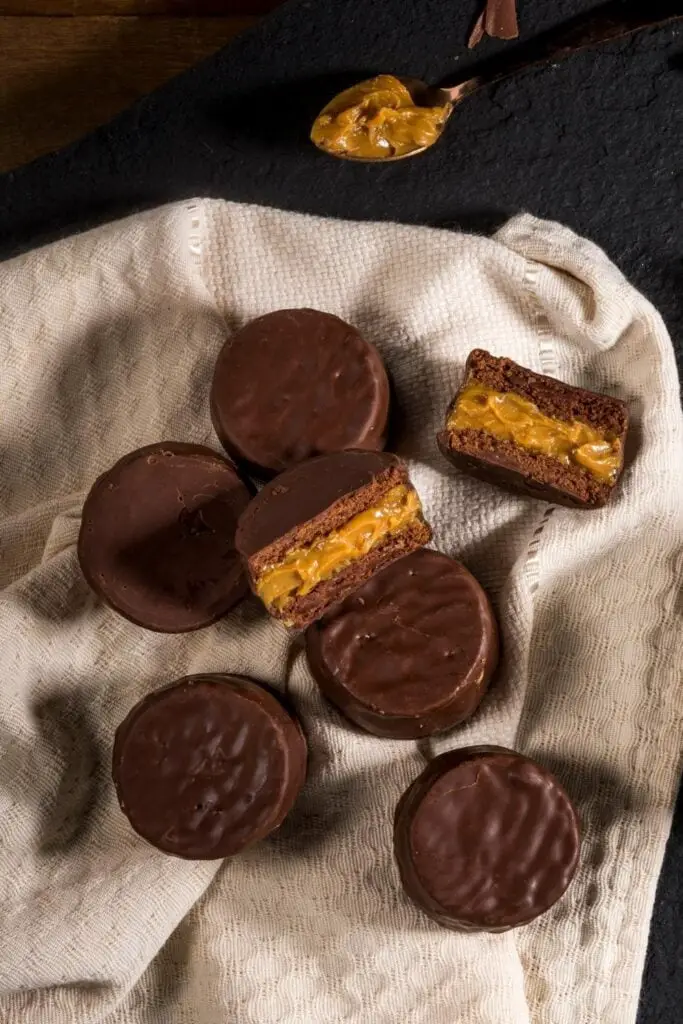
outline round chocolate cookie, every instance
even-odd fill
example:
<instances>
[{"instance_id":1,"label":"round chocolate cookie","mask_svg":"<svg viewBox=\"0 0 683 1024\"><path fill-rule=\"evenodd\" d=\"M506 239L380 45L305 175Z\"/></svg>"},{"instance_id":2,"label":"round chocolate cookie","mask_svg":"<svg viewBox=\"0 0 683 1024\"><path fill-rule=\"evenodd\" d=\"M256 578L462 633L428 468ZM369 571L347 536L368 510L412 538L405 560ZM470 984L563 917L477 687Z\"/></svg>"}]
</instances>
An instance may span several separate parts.
<instances>
[{"instance_id":1,"label":"round chocolate cookie","mask_svg":"<svg viewBox=\"0 0 683 1024\"><path fill-rule=\"evenodd\" d=\"M471 716L481 701L498 660L498 632L492 608L482 587L463 565L445 555L424 548L393 562L308 628L306 635L307 658L312 672L323 693L353 722L375 735L397 738L416 738L447 730Z\"/></svg>"},{"instance_id":2,"label":"round chocolate cookie","mask_svg":"<svg viewBox=\"0 0 683 1024\"><path fill-rule=\"evenodd\" d=\"M231 456L246 463L255 474L268 477L313 456L352 448L381 450L385 443L389 405L389 385L384 365L375 347L364 339L357 330L334 315L310 309L289 309L272 312L253 320L227 341L217 360L211 392L211 415L217 435Z\"/></svg>"},{"instance_id":3,"label":"round chocolate cookie","mask_svg":"<svg viewBox=\"0 0 683 1024\"><path fill-rule=\"evenodd\" d=\"M307 749L301 727L269 690L251 680L225 675L189 676L147 696L131 710L116 732L113 754L113 778L121 807L136 832L161 851L188 859L215 859L233 855L269 834L283 822L305 780Z\"/></svg>"},{"instance_id":4,"label":"round chocolate cookie","mask_svg":"<svg viewBox=\"0 0 683 1024\"><path fill-rule=\"evenodd\" d=\"M578 815L563 787L547 770L526 757L505 748L482 746L450 751L434 759L403 796L396 810L394 840L396 858L405 892L426 913L447 928L499 932L529 922L546 911L565 893L578 864L580 841Z\"/></svg>"},{"instance_id":5,"label":"round chocolate cookie","mask_svg":"<svg viewBox=\"0 0 683 1024\"><path fill-rule=\"evenodd\" d=\"M84 504L77 552L83 573L93 589L115 610L138 625L161 632L183 632L206 626L223 616L247 591L247 581L234 543L238 517L250 501L250 493L230 462L205 447L165 441L128 454L95 482Z\"/></svg>"}]
</instances>

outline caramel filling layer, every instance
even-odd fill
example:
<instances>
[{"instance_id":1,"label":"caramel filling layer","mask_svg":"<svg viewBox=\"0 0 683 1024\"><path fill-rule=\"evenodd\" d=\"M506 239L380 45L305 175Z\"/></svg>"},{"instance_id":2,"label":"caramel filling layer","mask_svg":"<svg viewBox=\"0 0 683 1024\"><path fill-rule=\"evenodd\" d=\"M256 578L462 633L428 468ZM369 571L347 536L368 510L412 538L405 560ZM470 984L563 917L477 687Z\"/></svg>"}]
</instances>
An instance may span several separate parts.
<instances>
[{"instance_id":1,"label":"caramel filling layer","mask_svg":"<svg viewBox=\"0 0 683 1024\"><path fill-rule=\"evenodd\" d=\"M366 555L388 536L401 532L421 514L421 506L417 494L411 487L402 484L394 487L386 493L378 504L359 513L338 529L309 545L290 550L282 561L261 572L256 583L256 593L266 605L280 611L296 598L305 596L318 584L331 578L354 561Z\"/></svg>"},{"instance_id":2,"label":"caramel filling layer","mask_svg":"<svg viewBox=\"0 0 683 1024\"><path fill-rule=\"evenodd\" d=\"M565 465L575 463L589 470L594 477L602 482L613 482L617 477L621 463L621 440L577 420L565 421L545 415L534 403L514 393L502 393L476 382L466 386L460 394L447 422L447 428L452 431L467 429L482 430L498 438L511 441L523 448L548 455Z\"/></svg>"},{"instance_id":3,"label":"caramel filling layer","mask_svg":"<svg viewBox=\"0 0 683 1024\"><path fill-rule=\"evenodd\" d=\"M339 94L325 107L314 123L311 134L312 141L320 148L334 154L360 158L379 159L404 155L430 145L438 139L450 110L450 106L420 107L415 105L407 88L394 76L382 75L357 85Z\"/></svg>"}]
</instances>

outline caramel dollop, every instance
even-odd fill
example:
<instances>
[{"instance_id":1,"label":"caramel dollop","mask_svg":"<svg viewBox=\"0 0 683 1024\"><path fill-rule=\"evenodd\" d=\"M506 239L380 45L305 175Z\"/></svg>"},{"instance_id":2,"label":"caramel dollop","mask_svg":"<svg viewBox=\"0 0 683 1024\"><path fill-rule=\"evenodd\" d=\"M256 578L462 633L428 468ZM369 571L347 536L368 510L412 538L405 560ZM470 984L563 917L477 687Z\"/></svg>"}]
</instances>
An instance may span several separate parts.
<instances>
[{"instance_id":1,"label":"caramel dollop","mask_svg":"<svg viewBox=\"0 0 683 1024\"><path fill-rule=\"evenodd\" d=\"M511 441L523 448L548 455L567 465L573 463L585 467L598 480L611 483L616 479L621 465L622 454L620 441L583 422L576 420L566 421L545 415L534 403L516 393L502 393L474 381L463 388L448 419L447 428L452 431L467 429L481 430L503 440Z\"/></svg>"},{"instance_id":2,"label":"caramel dollop","mask_svg":"<svg viewBox=\"0 0 683 1024\"><path fill-rule=\"evenodd\" d=\"M449 103L444 106L422 107L415 104L409 91L399 79L390 75L380 75L350 88L339 94L326 106L314 122L310 137L317 147L334 155L358 159L386 159L407 155L416 150L431 146L439 137L451 108Z\"/></svg>"},{"instance_id":3,"label":"caramel dollop","mask_svg":"<svg viewBox=\"0 0 683 1024\"><path fill-rule=\"evenodd\" d=\"M409 486L402 484L391 488L377 504L353 516L347 523L311 544L290 550L281 562L264 570L256 581L256 592L266 606L282 611L294 598L305 596L319 583L331 578L355 560L367 554L389 535L399 533L421 513L420 501L415 491Z\"/></svg>"}]
</instances>

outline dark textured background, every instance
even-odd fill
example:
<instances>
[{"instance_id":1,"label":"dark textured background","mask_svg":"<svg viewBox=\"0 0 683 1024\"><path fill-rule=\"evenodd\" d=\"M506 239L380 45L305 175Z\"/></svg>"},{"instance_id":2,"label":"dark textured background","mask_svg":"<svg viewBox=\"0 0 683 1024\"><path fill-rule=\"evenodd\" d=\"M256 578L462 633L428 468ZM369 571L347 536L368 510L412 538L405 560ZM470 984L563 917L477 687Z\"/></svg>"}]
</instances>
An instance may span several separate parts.
<instances>
[{"instance_id":1,"label":"dark textured background","mask_svg":"<svg viewBox=\"0 0 683 1024\"><path fill-rule=\"evenodd\" d=\"M444 141L420 158L378 168L333 161L306 144L310 120L339 87L379 71L413 74L432 80L461 73L466 66L494 53L500 44L488 42L470 54L463 45L479 4L470 0L301 0L289 4L227 49L150 96L108 126L63 151L0 178L0 255L6 255L51 237L162 201L198 195L217 196L340 217L396 220L487 231L521 208L565 223L599 243L663 313L683 363L683 24L655 30L509 82L467 100L453 116ZM659 888L638 1024L682 1024L683 1004L683 801L680 797ZM520 0L521 24L524 38L592 6L591 0Z\"/></svg>"}]
</instances>

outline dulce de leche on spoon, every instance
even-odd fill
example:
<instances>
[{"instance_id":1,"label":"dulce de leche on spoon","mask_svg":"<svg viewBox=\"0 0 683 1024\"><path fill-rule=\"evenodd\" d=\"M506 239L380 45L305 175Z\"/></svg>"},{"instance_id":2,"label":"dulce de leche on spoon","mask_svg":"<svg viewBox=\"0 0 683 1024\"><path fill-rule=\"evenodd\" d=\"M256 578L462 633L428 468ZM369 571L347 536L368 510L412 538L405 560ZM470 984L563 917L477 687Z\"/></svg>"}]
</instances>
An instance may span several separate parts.
<instances>
[{"instance_id":1,"label":"dulce de leche on spoon","mask_svg":"<svg viewBox=\"0 0 683 1024\"><path fill-rule=\"evenodd\" d=\"M398 159L422 151L438 140L451 110L451 102L441 102L433 106L417 105L407 83L391 75L380 75L356 85L338 94L322 111L314 123L310 137L317 147L326 152L342 158L369 161Z\"/></svg>"},{"instance_id":2,"label":"dulce de leche on spoon","mask_svg":"<svg viewBox=\"0 0 683 1024\"><path fill-rule=\"evenodd\" d=\"M452 86L430 86L420 80L383 74L359 83L334 97L323 109L314 122L310 139L321 150L340 159L371 162L387 162L418 155L438 141L456 104L480 89L536 66L557 61L587 47L614 40L669 21L683 18L682 0L651 0L645 5L639 0L612 0L478 66L480 72Z\"/></svg>"}]
</instances>

